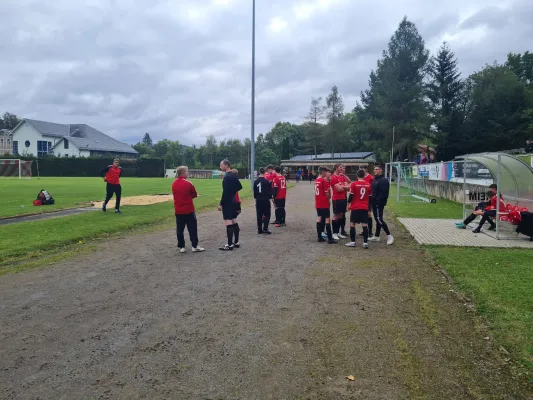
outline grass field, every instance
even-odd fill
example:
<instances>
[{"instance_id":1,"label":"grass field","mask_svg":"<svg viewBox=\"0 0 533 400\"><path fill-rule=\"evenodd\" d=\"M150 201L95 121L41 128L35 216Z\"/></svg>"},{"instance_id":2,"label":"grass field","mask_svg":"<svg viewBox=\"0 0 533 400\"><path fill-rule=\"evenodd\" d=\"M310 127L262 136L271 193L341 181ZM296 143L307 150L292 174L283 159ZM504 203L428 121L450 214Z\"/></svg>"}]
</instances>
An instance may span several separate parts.
<instances>
[{"instance_id":1,"label":"grass field","mask_svg":"<svg viewBox=\"0 0 533 400\"><path fill-rule=\"evenodd\" d=\"M515 360L524 367L531 377L533 373L533 270L531 266L532 251L528 249L496 249L438 246L424 246L427 252L453 279L458 288L475 302L478 312L490 322L497 342L510 352ZM398 217L417 218L438 218L461 219L463 205L439 198L436 204L412 202L407 202L411 197L402 197L400 204L396 200L396 190L391 187L391 196L387 207Z\"/></svg>"},{"instance_id":2,"label":"grass field","mask_svg":"<svg viewBox=\"0 0 533 400\"><path fill-rule=\"evenodd\" d=\"M2 194L0 201L0 217L12 216L41 212L57 211L61 209L86 206L92 201L102 201L105 197L105 184L101 178L68 178L47 177L27 180L23 179L0 179L0 190ZM123 197L132 196L171 193L172 179L164 178L122 178L121 183L123 187ZM41 189L45 189L55 198L55 204L41 207L33 207L33 202ZM200 180L202 190L220 190L222 183L218 180Z\"/></svg>"},{"instance_id":3,"label":"grass field","mask_svg":"<svg viewBox=\"0 0 533 400\"><path fill-rule=\"evenodd\" d=\"M387 207L400 217L411 218L423 218L446 219L451 218L461 220L462 210L462 204L461 204L444 199L437 199L437 203L429 203L418 201L413 197L408 195L409 191L402 188L401 193L400 202L397 202L397 187L391 187L390 195ZM421 196L425 195L421 193L416 193Z\"/></svg>"},{"instance_id":4,"label":"grass field","mask_svg":"<svg viewBox=\"0 0 533 400\"><path fill-rule=\"evenodd\" d=\"M125 212L121 215L115 215L112 210L106 213L96 211L75 215L37 221L25 222L2 226L2 239L0 243L0 275L12 271L24 269L25 265L33 265L40 259L53 256L60 252L72 250L71 246L83 245L92 240L142 228L160 228L171 227L174 222L173 206L172 201L145 206L124 206L120 208ZM38 182L14 180L0 181L3 196L0 205L0 209L4 209L4 203L11 204L11 209L16 204L30 204L27 208L31 209L48 207L63 208L73 207L90 200L101 200L105 184L99 178L43 178ZM122 180L123 196L151 194L171 193L172 179L158 178L127 178ZM217 180L194 180L199 196L195 201L196 209L213 208L219 203L221 192L221 182ZM48 190L56 200L56 204L52 206L34 207L30 205L41 188ZM250 196L250 187L243 181L243 190L239 193L242 199Z\"/></svg>"}]
</instances>

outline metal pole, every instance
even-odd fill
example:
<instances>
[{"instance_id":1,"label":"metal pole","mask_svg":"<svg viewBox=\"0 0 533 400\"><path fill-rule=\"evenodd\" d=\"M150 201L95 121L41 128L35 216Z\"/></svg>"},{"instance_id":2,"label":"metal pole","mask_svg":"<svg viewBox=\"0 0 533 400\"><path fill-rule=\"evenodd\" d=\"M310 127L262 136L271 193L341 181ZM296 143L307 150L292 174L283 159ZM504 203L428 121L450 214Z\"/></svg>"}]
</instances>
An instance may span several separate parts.
<instances>
[{"instance_id":1,"label":"metal pole","mask_svg":"<svg viewBox=\"0 0 533 400\"><path fill-rule=\"evenodd\" d=\"M462 215L463 220L465 219L466 209L466 159L467 158L463 159L463 217Z\"/></svg>"},{"instance_id":2,"label":"metal pole","mask_svg":"<svg viewBox=\"0 0 533 400\"><path fill-rule=\"evenodd\" d=\"M496 237L498 241L499 239L500 211L500 189L501 167L501 155L499 152L498 157L497 179L497 194L496 192L497 198L497 207L496 212L497 210L496 219Z\"/></svg>"},{"instance_id":3,"label":"metal pole","mask_svg":"<svg viewBox=\"0 0 533 400\"><path fill-rule=\"evenodd\" d=\"M401 177L401 164L398 164L397 169L397 202L400 202L400 193L401 187L400 183Z\"/></svg>"},{"instance_id":4,"label":"metal pole","mask_svg":"<svg viewBox=\"0 0 533 400\"><path fill-rule=\"evenodd\" d=\"M251 177L250 181L252 192L253 188L254 180L252 176L255 170L255 129L254 131L255 125L255 0L253 0L252 21L252 76L251 105L251 138L250 161L250 171Z\"/></svg>"}]
</instances>

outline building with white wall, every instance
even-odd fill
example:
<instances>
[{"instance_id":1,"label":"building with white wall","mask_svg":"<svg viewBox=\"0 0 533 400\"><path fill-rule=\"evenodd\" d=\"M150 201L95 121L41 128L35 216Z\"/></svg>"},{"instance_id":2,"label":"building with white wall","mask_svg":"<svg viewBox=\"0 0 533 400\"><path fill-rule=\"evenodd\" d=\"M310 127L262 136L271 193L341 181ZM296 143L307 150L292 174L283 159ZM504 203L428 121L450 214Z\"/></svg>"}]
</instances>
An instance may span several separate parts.
<instances>
[{"instance_id":1,"label":"building with white wall","mask_svg":"<svg viewBox=\"0 0 533 400\"><path fill-rule=\"evenodd\" d=\"M6 129L0 129L0 156L9 155L11 155L13 151L12 146L12 135L10 130Z\"/></svg>"},{"instance_id":2,"label":"building with white wall","mask_svg":"<svg viewBox=\"0 0 533 400\"><path fill-rule=\"evenodd\" d=\"M12 155L31 155L40 157L51 154L60 157L83 157L109 155L121 157L134 158L138 156L137 151L127 144L116 140L105 134L85 124L60 124L28 119L23 119L12 131Z\"/></svg>"}]
</instances>

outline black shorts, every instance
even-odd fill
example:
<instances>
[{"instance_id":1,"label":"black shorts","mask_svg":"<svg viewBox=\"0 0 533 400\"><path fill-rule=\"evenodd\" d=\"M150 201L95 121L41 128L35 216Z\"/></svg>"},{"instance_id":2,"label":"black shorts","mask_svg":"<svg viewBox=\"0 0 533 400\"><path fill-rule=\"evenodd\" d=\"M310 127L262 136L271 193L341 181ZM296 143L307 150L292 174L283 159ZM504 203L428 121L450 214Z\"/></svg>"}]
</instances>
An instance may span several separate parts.
<instances>
[{"instance_id":1,"label":"black shorts","mask_svg":"<svg viewBox=\"0 0 533 400\"><path fill-rule=\"evenodd\" d=\"M350 223L355 223L368 224L368 211L366 210L352 210L350 216Z\"/></svg>"},{"instance_id":2,"label":"black shorts","mask_svg":"<svg viewBox=\"0 0 533 400\"><path fill-rule=\"evenodd\" d=\"M278 208L285 208L285 205L286 199L284 198L280 199L275 199L275 207Z\"/></svg>"},{"instance_id":3,"label":"black shorts","mask_svg":"<svg viewBox=\"0 0 533 400\"><path fill-rule=\"evenodd\" d=\"M332 201L333 205L333 213L336 214L346 213L347 209L347 200L345 199L341 200L334 200Z\"/></svg>"},{"instance_id":4,"label":"black shorts","mask_svg":"<svg viewBox=\"0 0 533 400\"><path fill-rule=\"evenodd\" d=\"M222 211L223 219L226 220L231 220L236 219L238 215L237 210L237 205L235 204L229 204L231 205L224 206L222 207Z\"/></svg>"},{"instance_id":5,"label":"black shorts","mask_svg":"<svg viewBox=\"0 0 533 400\"><path fill-rule=\"evenodd\" d=\"M328 208L318 208L316 209L317 213L318 218L319 217L326 218L330 218L330 209Z\"/></svg>"}]
</instances>

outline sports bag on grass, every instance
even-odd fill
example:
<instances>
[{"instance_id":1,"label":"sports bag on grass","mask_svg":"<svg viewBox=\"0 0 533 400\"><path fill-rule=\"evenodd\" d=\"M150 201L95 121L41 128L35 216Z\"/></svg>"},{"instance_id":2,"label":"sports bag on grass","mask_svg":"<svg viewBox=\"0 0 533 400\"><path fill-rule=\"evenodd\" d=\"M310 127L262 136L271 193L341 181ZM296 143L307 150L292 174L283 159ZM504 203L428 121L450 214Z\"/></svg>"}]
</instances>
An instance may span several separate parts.
<instances>
[{"instance_id":1,"label":"sports bag on grass","mask_svg":"<svg viewBox=\"0 0 533 400\"><path fill-rule=\"evenodd\" d=\"M40 200L42 203L42 205L50 205L55 203L54 199L46 190L42 189L39 193L37 197L37 200Z\"/></svg>"}]
</instances>

